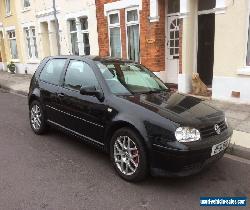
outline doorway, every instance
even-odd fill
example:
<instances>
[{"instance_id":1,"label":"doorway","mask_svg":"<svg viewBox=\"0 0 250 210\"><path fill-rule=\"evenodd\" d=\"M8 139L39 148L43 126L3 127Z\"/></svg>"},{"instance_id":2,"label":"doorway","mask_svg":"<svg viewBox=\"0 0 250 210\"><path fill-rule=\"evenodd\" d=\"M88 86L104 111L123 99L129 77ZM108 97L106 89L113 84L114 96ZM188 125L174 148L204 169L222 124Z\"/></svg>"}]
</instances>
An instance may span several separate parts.
<instances>
[{"instance_id":1,"label":"doorway","mask_svg":"<svg viewBox=\"0 0 250 210\"><path fill-rule=\"evenodd\" d=\"M174 15L175 16L168 16L167 20L167 43L166 41L167 47L166 45L167 51L167 82L170 83L176 84L178 83L179 63L179 34L180 26L179 28L180 21L178 16Z\"/></svg>"},{"instance_id":2,"label":"doorway","mask_svg":"<svg viewBox=\"0 0 250 210\"><path fill-rule=\"evenodd\" d=\"M204 15L199 15L198 18L198 44L197 65L197 72L199 73L201 80L209 87L213 86L212 85L213 76L214 56L214 46L215 26L215 14L206 14Z\"/></svg>"}]
</instances>

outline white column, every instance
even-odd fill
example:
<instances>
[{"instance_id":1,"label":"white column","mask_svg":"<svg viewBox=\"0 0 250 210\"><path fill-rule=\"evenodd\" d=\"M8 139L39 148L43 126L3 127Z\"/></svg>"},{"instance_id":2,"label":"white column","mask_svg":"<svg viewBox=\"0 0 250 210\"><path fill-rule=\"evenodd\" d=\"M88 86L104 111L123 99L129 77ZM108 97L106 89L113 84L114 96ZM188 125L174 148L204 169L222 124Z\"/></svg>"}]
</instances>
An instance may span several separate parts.
<instances>
[{"instance_id":1,"label":"white column","mask_svg":"<svg viewBox=\"0 0 250 210\"><path fill-rule=\"evenodd\" d=\"M150 22L155 22L159 21L159 9L158 0L150 0L150 18L149 16Z\"/></svg>"},{"instance_id":2,"label":"white column","mask_svg":"<svg viewBox=\"0 0 250 210\"><path fill-rule=\"evenodd\" d=\"M214 14L221 14L225 13L226 3L225 1L227 0L216 0L216 13Z\"/></svg>"},{"instance_id":3,"label":"white column","mask_svg":"<svg viewBox=\"0 0 250 210\"><path fill-rule=\"evenodd\" d=\"M180 0L180 13L182 16L188 14L190 11L190 5L188 1L189 0Z\"/></svg>"},{"instance_id":4,"label":"white column","mask_svg":"<svg viewBox=\"0 0 250 210\"><path fill-rule=\"evenodd\" d=\"M85 54L84 51L83 34L81 32L81 27L80 18L76 18L76 22L77 36L77 40L79 51L79 55L83 55Z\"/></svg>"},{"instance_id":5,"label":"white column","mask_svg":"<svg viewBox=\"0 0 250 210\"><path fill-rule=\"evenodd\" d=\"M49 22L48 20L48 27L49 37L50 49L51 55L57 55L58 53L57 46L56 33L55 26L55 22L53 21L52 23L51 19Z\"/></svg>"},{"instance_id":6,"label":"white column","mask_svg":"<svg viewBox=\"0 0 250 210\"><path fill-rule=\"evenodd\" d=\"M54 40L53 37L53 33L54 33L52 24L50 20L48 22L47 20L48 26L48 33L49 37L48 35L49 41L50 53L51 55L55 55L55 52L53 44Z\"/></svg>"},{"instance_id":7,"label":"white column","mask_svg":"<svg viewBox=\"0 0 250 210\"><path fill-rule=\"evenodd\" d=\"M216 8L225 8L226 4L225 0L216 0Z\"/></svg>"},{"instance_id":8,"label":"white column","mask_svg":"<svg viewBox=\"0 0 250 210\"><path fill-rule=\"evenodd\" d=\"M192 74L196 72L197 70L197 40L198 34L197 29L198 11L198 0L186 0L185 5L181 5L186 8L188 12L184 15L183 22L182 46L182 74L179 74L178 79L178 90L181 92L186 93L190 92L192 88L191 83L192 85Z\"/></svg>"}]
</instances>

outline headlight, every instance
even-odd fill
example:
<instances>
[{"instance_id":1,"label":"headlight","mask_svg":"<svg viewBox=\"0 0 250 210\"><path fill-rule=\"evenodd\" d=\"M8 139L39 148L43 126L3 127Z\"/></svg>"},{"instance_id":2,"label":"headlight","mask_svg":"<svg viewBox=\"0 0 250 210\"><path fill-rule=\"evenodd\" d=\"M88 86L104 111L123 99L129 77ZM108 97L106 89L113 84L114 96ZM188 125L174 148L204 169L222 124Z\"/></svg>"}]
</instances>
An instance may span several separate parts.
<instances>
[{"instance_id":1,"label":"headlight","mask_svg":"<svg viewBox=\"0 0 250 210\"><path fill-rule=\"evenodd\" d=\"M198 141L200 138L200 133L197 129L186 127L180 127L176 129L175 134L176 140L180 142L189 142Z\"/></svg>"}]
</instances>

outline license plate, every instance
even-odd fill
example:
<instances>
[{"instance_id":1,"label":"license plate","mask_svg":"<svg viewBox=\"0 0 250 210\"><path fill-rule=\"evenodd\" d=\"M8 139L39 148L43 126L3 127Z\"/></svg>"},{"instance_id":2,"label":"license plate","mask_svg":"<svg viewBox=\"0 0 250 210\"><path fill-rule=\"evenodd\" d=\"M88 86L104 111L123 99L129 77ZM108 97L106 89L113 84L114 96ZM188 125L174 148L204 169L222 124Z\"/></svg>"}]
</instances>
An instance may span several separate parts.
<instances>
[{"instance_id":1,"label":"license plate","mask_svg":"<svg viewBox=\"0 0 250 210\"><path fill-rule=\"evenodd\" d=\"M229 139L227 139L227 140L213 146L212 149L211 156L213 156L219 153L227 148L229 144Z\"/></svg>"}]
</instances>

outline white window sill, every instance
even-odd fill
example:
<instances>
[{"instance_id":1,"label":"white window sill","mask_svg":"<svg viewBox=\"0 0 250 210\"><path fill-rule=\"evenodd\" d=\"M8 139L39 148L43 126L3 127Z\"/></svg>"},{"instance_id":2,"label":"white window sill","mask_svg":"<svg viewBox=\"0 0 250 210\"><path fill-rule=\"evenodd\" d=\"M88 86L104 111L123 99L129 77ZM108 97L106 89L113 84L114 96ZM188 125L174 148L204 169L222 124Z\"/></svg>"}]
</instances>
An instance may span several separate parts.
<instances>
[{"instance_id":1,"label":"white window sill","mask_svg":"<svg viewBox=\"0 0 250 210\"><path fill-rule=\"evenodd\" d=\"M36 59L28 59L27 62L29 64L39 64L40 62L40 60Z\"/></svg>"},{"instance_id":2,"label":"white window sill","mask_svg":"<svg viewBox=\"0 0 250 210\"><path fill-rule=\"evenodd\" d=\"M26 7L24 8L22 8L24 9L20 11L23 13L30 11L32 9L30 7Z\"/></svg>"},{"instance_id":3,"label":"white window sill","mask_svg":"<svg viewBox=\"0 0 250 210\"><path fill-rule=\"evenodd\" d=\"M245 66L247 67L244 67L240 69L237 70L237 74L240 75L249 75L250 77L250 66Z\"/></svg>"},{"instance_id":4,"label":"white window sill","mask_svg":"<svg viewBox=\"0 0 250 210\"><path fill-rule=\"evenodd\" d=\"M150 22L158 22L160 18L159 16L152 17L150 16L149 18Z\"/></svg>"}]
</instances>

